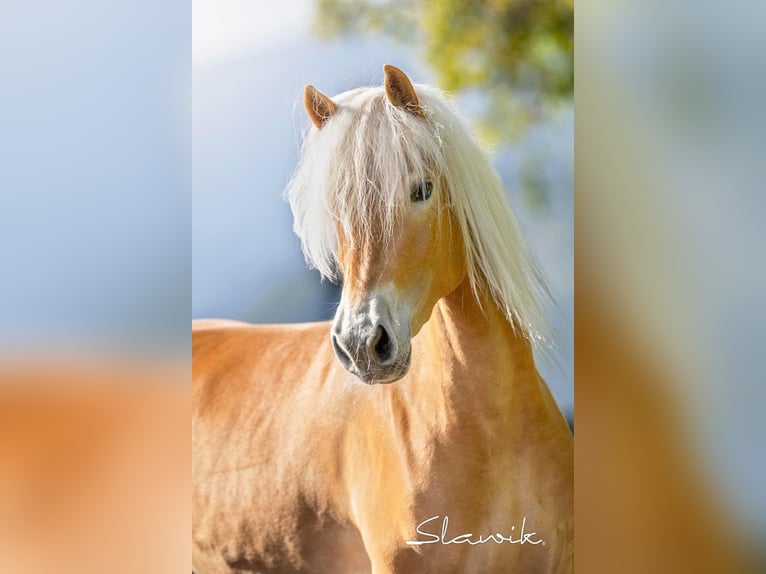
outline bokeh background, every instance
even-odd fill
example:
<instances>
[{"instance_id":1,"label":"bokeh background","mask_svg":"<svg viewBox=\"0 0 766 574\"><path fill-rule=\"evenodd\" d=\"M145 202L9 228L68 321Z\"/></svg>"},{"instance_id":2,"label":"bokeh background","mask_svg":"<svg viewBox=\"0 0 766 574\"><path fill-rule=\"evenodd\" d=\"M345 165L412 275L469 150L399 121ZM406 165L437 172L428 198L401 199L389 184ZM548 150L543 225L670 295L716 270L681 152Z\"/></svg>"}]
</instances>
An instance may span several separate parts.
<instances>
[{"instance_id":1,"label":"bokeh background","mask_svg":"<svg viewBox=\"0 0 766 574\"><path fill-rule=\"evenodd\" d=\"M303 86L309 82L329 96L358 86L381 84L383 64L391 63L405 70L414 82L434 84L454 95L461 110L472 121L504 183L527 238L549 276L558 303L547 310L557 336L558 363L540 362L542 371L563 411L573 416L573 6L568 2L542 3L528 0L479 2L421 0L417 2L296 0L275 8L274 3L243 0L193 0L193 94L192 317L223 317L255 322L309 321L332 318L339 289L306 268L299 243L292 231L292 215L281 195L297 162L302 131L308 123L301 101Z\"/></svg>"},{"instance_id":2,"label":"bokeh background","mask_svg":"<svg viewBox=\"0 0 766 574\"><path fill-rule=\"evenodd\" d=\"M764 337L766 322L765 213L766 47L764 3L742 0L724 3L709 0L665 2L603 1L579 2L576 21L577 117L576 142L576 402L579 416L576 446L576 507L579 565L585 572L715 572L766 571L766 399ZM751 563L742 561L749 550Z\"/></svg>"},{"instance_id":3,"label":"bokeh background","mask_svg":"<svg viewBox=\"0 0 766 574\"><path fill-rule=\"evenodd\" d=\"M9 1L0 7L0 357L48 353L81 352L188 355L190 335L186 329L191 301L190 220L190 74L191 15L187 3L175 0L154 4L146 0L105 4L92 0L75 0L70 3Z\"/></svg>"}]
</instances>

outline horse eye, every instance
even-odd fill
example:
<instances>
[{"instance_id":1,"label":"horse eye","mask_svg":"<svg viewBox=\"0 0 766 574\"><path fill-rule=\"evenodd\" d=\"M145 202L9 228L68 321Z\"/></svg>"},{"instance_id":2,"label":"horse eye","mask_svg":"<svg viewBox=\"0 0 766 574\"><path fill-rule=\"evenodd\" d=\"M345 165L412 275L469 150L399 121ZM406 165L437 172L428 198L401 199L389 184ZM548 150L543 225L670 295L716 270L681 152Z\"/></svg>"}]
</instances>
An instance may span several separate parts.
<instances>
[{"instance_id":1,"label":"horse eye","mask_svg":"<svg viewBox=\"0 0 766 574\"><path fill-rule=\"evenodd\" d=\"M422 202L428 200L431 196L433 187L433 183L430 181L425 181L417 183L413 187L410 196L412 202Z\"/></svg>"}]
</instances>

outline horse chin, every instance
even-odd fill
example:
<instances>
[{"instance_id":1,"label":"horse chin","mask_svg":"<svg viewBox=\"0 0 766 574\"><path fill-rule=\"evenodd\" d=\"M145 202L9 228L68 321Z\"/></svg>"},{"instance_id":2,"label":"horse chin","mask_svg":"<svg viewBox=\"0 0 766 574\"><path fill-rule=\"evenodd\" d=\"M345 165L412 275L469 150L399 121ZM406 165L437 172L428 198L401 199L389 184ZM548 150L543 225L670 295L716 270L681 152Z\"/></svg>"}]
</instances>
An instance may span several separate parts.
<instances>
[{"instance_id":1,"label":"horse chin","mask_svg":"<svg viewBox=\"0 0 766 574\"><path fill-rule=\"evenodd\" d=\"M394 383L401 379L407 372L399 374L391 374L391 375L380 373L366 374L361 376L357 376L363 383L370 386L375 385L386 385Z\"/></svg>"},{"instance_id":2,"label":"horse chin","mask_svg":"<svg viewBox=\"0 0 766 574\"><path fill-rule=\"evenodd\" d=\"M361 382L367 385L386 385L394 383L400 380L408 373L411 362L411 347L404 358L393 364L390 368L378 369L362 373L352 372Z\"/></svg>"}]
</instances>

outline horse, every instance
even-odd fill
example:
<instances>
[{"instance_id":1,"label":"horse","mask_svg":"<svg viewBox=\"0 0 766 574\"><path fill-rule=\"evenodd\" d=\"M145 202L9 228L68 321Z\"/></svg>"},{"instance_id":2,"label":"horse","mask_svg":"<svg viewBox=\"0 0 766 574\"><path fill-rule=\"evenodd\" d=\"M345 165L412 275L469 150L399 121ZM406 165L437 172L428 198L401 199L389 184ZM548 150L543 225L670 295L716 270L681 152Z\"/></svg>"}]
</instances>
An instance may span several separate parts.
<instances>
[{"instance_id":1,"label":"horse","mask_svg":"<svg viewBox=\"0 0 766 574\"><path fill-rule=\"evenodd\" d=\"M354 89L331 98L306 85L303 99L311 123L304 138L300 160L286 190L307 262L325 277L343 284L340 301L332 322L259 326L224 320L193 321L193 484L192 569L198 574L274 572L339 573L559 573L573 570L573 436L536 366L533 351L551 349L552 339L541 305L550 290L507 202L499 178L469 128L444 93L425 85L414 85L403 71L387 64L383 86Z\"/></svg>"}]
</instances>

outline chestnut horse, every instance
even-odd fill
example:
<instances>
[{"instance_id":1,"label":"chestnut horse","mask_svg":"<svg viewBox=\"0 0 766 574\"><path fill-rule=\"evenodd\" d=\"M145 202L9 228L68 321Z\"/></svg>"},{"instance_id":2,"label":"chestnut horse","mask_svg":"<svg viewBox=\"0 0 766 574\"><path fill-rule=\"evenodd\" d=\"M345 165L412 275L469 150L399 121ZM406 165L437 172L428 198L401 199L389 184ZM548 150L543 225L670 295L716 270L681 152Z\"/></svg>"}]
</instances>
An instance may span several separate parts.
<instances>
[{"instance_id":1,"label":"chestnut horse","mask_svg":"<svg viewBox=\"0 0 766 574\"><path fill-rule=\"evenodd\" d=\"M573 571L573 442L570 430L534 364L533 348L550 346L538 299L547 291L505 199L499 179L470 132L441 93L424 85L415 87L401 70L385 65L385 86L352 90L331 99L307 85L303 99L313 125L305 139L300 163L287 191L307 260L327 277L343 281L341 300L333 322L286 325L254 325L225 321L200 321L193 324L193 570L198 574L241 572L371 573L533 573Z\"/></svg>"}]
</instances>

